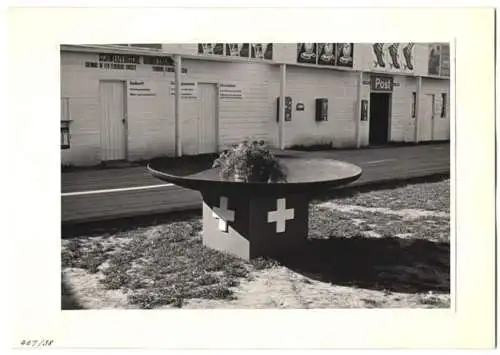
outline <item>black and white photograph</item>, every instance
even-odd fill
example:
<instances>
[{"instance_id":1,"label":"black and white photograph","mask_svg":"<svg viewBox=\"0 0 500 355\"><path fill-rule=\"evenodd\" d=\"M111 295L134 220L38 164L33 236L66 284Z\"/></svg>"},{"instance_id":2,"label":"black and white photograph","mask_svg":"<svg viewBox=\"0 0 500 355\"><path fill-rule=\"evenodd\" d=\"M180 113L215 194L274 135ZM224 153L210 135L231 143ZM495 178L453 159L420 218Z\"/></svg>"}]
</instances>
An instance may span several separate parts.
<instances>
[{"instance_id":1,"label":"black and white photograph","mask_svg":"<svg viewBox=\"0 0 500 355\"><path fill-rule=\"evenodd\" d=\"M251 58L264 59L268 60L272 60L273 52L273 44L271 43L251 43L252 47Z\"/></svg>"},{"instance_id":2,"label":"black and white photograph","mask_svg":"<svg viewBox=\"0 0 500 355\"><path fill-rule=\"evenodd\" d=\"M302 63L317 64L317 43L297 43L297 61L298 63Z\"/></svg>"},{"instance_id":3,"label":"black and white photograph","mask_svg":"<svg viewBox=\"0 0 500 355\"><path fill-rule=\"evenodd\" d=\"M74 307L85 309L260 308L450 308L450 76L427 77L426 57L415 60L420 77L372 73L369 66L338 72L332 67L308 68L288 57L289 64L276 64L264 57L268 47L281 59L295 47L304 49L298 53L308 60L316 53L316 44L250 43L252 62L229 61L243 46L230 43L213 45L211 49L224 48L231 54L218 61L195 51L208 45L184 43L173 47L166 43L156 57L146 54L147 48L122 45L61 45L61 182L63 309ZM351 68L354 54L373 49L373 43L328 43L318 45L320 60ZM340 117L348 111L358 125L344 123ZM431 51L435 44L420 43L420 53ZM283 83L286 87L285 106L279 105ZM303 102L304 111L296 111L294 102ZM177 97L176 80L179 76L182 84ZM369 82L358 82L360 70ZM280 131L282 113L287 130ZM286 76L282 79L280 69L286 65ZM315 92L309 89L311 81L317 84ZM415 110L413 91L420 106ZM184 214L182 219L174 218L181 210ZM92 62L107 64L88 67Z\"/></svg>"},{"instance_id":4,"label":"black and white photograph","mask_svg":"<svg viewBox=\"0 0 500 355\"><path fill-rule=\"evenodd\" d=\"M231 56L238 57L240 56L240 51L242 47L242 43L228 43L224 46L226 47L226 51L225 52L227 56Z\"/></svg>"},{"instance_id":5,"label":"black and white photograph","mask_svg":"<svg viewBox=\"0 0 500 355\"><path fill-rule=\"evenodd\" d=\"M318 64L323 65L335 65L336 63L335 43L318 43Z\"/></svg>"},{"instance_id":6,"label":"black and white photograph","mask_svg":"<svg viewBox=\"0 0 500 355\"><path fill-rule=\"evenodd\" d=\"M65 24L47 33L47 46L35 41L27 48L28 35L22 31L38 10L12 12L12 25L17 37L12 41L9 74L16 102L11 119L19 125L9 144L16 157L5 174L15 176L20 188L11 188L12 210L22 212L22 217L8 218L19 252L14 253L18 320L13 333L15 347L62 348L108 347L217 349L334 348L400 347L464 347L470 332L472 346L488 346L492 338L489 329L476 336L472 328L486 327L493 313L491 269L494 262L494 190L494 154L488 151L489 138L494 138L492 94L493 62L477 63L473 75L465 58L470 52L470 33L449 22L449 9L403 10L396 18L409 26L405 29L380 21L380 15L356 15L356 10L325 10L290 9L280 14L279 9L229 9L219 11L183 9L141 11L125 8L116 12L117 24L133 23L138 32L106 34L102 22L112 11L72 9L73 23L54 10L54 21L40 13L44 21ZM486 29L493 21L486 10L452 12L457 23L483 18L476 49L488 54L493 42ZM412 24L434 23L441 19L439 28L457 32L455 39ZM482 112L459 108L476 97ZM32 55L48 70L32 69ZM457 313L467 311L471 321L457 320ZM401 41L387 38L387 33L397 33ZM457 151L460 138L468 148ZM97 28L82 31L89 22ZM460 68L466 79L456 79ZM457 129L465 120L469 127Z\"/></svg>"},{"instance_id":7,"label":"black and white photograph","mask_svg":"<svg viewBox=\"0 0 500 355\"><path fill-rule=\"evenodd\" d=\"M223 55L224 53L224 45L221 43L200 43L198 46L198 53L204 55Z\"/></svg>"},{"instance_id":8,"label":"black and white photograph","mask_svg":"<svg viewBox=\"0 0 500 355\"><path fill-rule=\"evenodd\" d=\"M431 75L439 75L440 69L441 56L441 52L442 44L437 43L433 43L430 47L429 49L428 66L428 73Z\"/></svg>"},{"instance_id":9,"label":"black and white photograph","mask_svg":"<svg viewBox=\"0 0 500 355\"><path fill-rule=\"evenodd\" d=\"M336 46L336 54L337 58L336 61L336 65L346 67L352 67L353 65L353 43L337 43Z\"/></svg>"}]
</instances>

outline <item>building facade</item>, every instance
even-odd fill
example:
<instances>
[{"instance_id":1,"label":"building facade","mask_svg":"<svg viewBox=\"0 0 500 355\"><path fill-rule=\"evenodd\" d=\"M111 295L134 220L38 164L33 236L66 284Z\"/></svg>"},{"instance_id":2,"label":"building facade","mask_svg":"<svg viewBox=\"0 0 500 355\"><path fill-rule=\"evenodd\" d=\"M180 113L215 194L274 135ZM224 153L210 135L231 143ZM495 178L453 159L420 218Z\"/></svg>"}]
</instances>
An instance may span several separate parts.
<instances>
[{"instance_id":1,"label":"building facade","mask_svg":"<svg viewBox=\"0 0 500 355\"><path fill-rule=\"evenodd\" d=\"M299 43L273 44L269 43L108 45L61 46L61 145L62 163L75 166L92 165L114 160L142 160L160 156L191 155L216 152L227 146L249 137L261 139L276 147L287 147L326 144L339 148L359 147L397 142L414 142L450 140L450 46L442 43Z\"/></svg>"}]
</instances>

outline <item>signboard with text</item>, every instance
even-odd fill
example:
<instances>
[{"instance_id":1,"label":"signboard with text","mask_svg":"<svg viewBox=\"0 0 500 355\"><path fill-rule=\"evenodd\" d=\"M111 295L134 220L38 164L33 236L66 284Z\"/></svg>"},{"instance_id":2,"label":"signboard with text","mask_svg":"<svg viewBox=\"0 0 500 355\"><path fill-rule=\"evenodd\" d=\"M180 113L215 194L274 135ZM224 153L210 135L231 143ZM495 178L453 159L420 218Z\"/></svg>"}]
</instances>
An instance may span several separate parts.
<instances>
[{"instance_id":1,"label":"signboard with text","mask_svg":"<svg viewBox=\"0 0 500 355\"><path fill-rule=\"evenodd\" d=\"M385 76L378 76L376 75L371 77L371 90L392 92L394 84L393 79L393 77Z\"/></svg>"}]
</instances>

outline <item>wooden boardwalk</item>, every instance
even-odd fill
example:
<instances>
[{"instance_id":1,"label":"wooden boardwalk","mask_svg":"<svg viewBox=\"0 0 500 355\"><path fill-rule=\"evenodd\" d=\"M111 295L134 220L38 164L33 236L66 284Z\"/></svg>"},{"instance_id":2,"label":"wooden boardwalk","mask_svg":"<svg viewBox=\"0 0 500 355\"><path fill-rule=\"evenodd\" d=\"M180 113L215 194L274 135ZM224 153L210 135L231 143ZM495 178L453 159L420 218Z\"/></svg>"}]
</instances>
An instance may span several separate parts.
<instances>
[{"instance_id":1,"label":"wooden boardwalk","mask_svg":"<svg viewBox=\"0 0 500 355\"><path fill-rule=\"evenodd\" d=\"M100 170L87 170L62 174L62 191L61 202L62 224L68 224L171 212L201 208L201 197L198 192L174 186L157 186L164 184L148 174L144 166L136 167ZM441 174L450 174L450 144L437 144L370 149L309 152L291 152L295 154L328 158L350 162L363 168L363 176L350 186L358 186L394 180L403 180Z\"/></svg>"}]
</instances>

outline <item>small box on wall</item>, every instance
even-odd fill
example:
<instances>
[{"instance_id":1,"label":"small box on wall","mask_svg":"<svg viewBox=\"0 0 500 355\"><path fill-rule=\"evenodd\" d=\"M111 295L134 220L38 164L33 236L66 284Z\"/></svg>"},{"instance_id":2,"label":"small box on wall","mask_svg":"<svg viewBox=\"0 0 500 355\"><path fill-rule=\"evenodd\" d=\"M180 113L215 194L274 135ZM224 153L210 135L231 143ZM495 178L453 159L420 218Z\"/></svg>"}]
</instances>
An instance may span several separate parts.
<instances>
[{"instance_id":1,"label":"small box on wall","mask_svg":"<svg viewBox=\"0 0 500 355\"><path fill-rule=\"evenodd\" d=\"M327 121L328 119L328 99L324 98L317 98L316 101L316 121Z\"/></svg>"},{"instance_id":2,"label":"small box on wall","mask_svg":"<svg viewBox=\"0 0 500 355\"><path fill-rule=\"evenodd\" d=\"M69 149L70 147L70 126L69 128L70 122L68 121L61 121L60 133L61 135L61 149Z\"/></svg>"},{"instance_id":3,"label":"small box on wall","mask_svg":"<svg viewBox=\"0 0 500 355\"><path fill-rule=\"evenodd\" d=\"M285 99L285 115L284 120L287 121L291 121L292 119L292 98L288 96L286 96ZM280 97L277 97L277 122L279 122L280 102Z\"/></svg>"},{"instance_id":4,"label":"small box on wall","mask_svg":"<svg viewBox=\"0 0 500 355\"><path fill-rule=\"evenodd\" d=\"M367 121L368 119L368 100L361 100L361 115L360 120L363 121Z\"/></svg>"}]
</instances>

